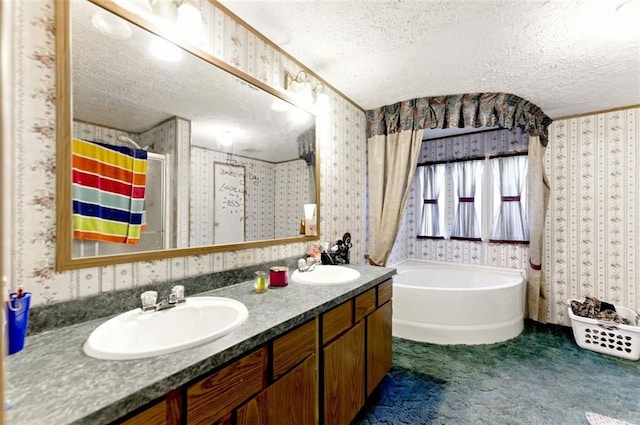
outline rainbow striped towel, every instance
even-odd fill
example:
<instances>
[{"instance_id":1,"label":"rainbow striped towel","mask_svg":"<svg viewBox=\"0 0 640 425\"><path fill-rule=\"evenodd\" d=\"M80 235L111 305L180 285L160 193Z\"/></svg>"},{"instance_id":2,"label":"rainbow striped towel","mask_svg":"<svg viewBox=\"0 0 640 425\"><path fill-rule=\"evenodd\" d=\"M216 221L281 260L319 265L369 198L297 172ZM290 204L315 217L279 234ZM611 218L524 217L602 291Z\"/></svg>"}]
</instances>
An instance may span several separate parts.
<instances>
[{"instance_id":1,"label":"rainbow striped towel","mask_svg":"<svg viewBox=\"0 0 640 425\"><path fill-rule=\"evenodd\" d=\"M143 219L147 164L147 152L141 149L136 149L77 139L73 139L72 153L73 209L73 237L77 239L85 239L134 245L139 243L141 233L146 227Z\"/></svg>"}]
</instances>

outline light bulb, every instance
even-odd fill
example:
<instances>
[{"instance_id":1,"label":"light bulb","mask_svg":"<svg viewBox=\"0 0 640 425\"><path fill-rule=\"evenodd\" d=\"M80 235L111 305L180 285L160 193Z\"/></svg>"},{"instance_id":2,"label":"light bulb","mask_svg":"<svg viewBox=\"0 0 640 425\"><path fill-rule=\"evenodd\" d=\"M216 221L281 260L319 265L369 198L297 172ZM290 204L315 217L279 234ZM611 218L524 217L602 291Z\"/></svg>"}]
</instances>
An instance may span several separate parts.
<instances>
[{"instance_id":1,"label":"light bulb","mask_svg":"<svg viewBox=\"0 0 640 425\"><path fill-rule=\"evenodd\" d=\"M204 31L202 23L202 17L200 12L196 7L189 3L185 2L180 5L177 10L178 14L176 23L179 31L184 39L196 43L196 44L204 42Z\"/></svg>"},{"instance_id":2,"label":"light bulb","mask_svg":"<svg viewBox=\"0 0 640 425\"><path fill-rule=\"evenodd\" d=\"M221 146L229 146L233 143L233 139L232 135L230 131L220 131L218 135L218 140Z\"/></svg>"}]
</instances>

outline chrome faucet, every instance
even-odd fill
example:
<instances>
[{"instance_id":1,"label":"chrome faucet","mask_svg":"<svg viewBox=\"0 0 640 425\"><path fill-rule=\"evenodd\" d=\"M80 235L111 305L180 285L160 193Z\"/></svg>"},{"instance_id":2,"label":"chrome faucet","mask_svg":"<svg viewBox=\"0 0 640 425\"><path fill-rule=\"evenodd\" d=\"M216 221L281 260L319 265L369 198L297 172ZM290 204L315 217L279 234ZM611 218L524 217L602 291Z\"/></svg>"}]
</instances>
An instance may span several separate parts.
<instances>
[{"instance_id":1,"label":"chrome faucet","mask_svg":"<svg viewBox=\"0 0 640 425\"><path fill-rule=\"evenodd\" d=\"M187 301L184 296L184 286L180 285L176 285L171 290L171 294L166 298L157 303L158 291L146 291L141 294L141 300L142 304L141 308L142 312L159 311L172 308Z\"/></svg>"},{"instance_id":2,"label":"chrome faucet","mask_svg":"<svg viewBox=\"0 0 640 425\"><path fill-rule=\"evenodd\" d=\"M303 258L302 258L298 260L298 271L301 272L308 272L313 271L318 263L317 261L307 261Z\"/></svg>"}]
</instances>

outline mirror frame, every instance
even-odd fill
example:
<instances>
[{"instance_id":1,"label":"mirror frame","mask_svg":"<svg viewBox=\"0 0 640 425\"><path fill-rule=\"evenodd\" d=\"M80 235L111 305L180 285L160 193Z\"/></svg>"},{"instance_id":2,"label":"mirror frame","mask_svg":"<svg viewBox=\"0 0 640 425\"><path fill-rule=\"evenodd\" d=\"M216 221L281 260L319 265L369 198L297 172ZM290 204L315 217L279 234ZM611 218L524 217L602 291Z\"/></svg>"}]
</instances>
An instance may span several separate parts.
<instances>
[{"instance_id":1,"label":"mirror frame","mask_svg":"<svg viewBox=\"0 0 640 425\"><path fill-rule=\"evenodd\" d=\"M72 241L71 154L72 109L71 54L70 25L71 25L70 0L56 0L55 7L56 37L56 191L56 271L72 270L83 268L182 257L195 256L219 252L232 251L319 240L320 230L320 162L317 117L315 112L297 103L294 98L265 84L251 76L199 49L173 39L165 31L142 18L127 11L109 0L86 0L156 35L166 39L184 50L246 82L313 114L316 118L316 154L315 169L316 187L315 191L317 236L297 236L286 238L184 248L178 248L132 253L76 258L72 258ZM280 52L279 48L259 34L260 38ZM237 21L249 31L254 31L241 20ZM220 7L215 1L207 0L215 7Z\"/></svg>"}]
</instances>

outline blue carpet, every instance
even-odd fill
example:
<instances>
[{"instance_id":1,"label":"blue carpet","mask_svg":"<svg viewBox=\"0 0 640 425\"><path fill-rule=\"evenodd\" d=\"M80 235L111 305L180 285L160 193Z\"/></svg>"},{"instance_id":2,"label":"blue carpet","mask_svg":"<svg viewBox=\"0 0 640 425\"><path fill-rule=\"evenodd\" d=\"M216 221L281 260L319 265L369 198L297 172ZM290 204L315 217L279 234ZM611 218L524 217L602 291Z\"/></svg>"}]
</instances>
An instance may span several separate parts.
<instances>
[{"instance_id":1,"label":"blue carpet","mask_svg":"<svg viewBox=\"0 0 640 425\"><path fill-rule=\"evenodd\" d=\"M515 339L499 344L472 346L442 346L393 338L393 366L353 423L357 425L389 424L426 425L555 425L588 424L584 412L590 411L640 425L640 362L595 353L578 348L572 337L571 328L527 322L523 333Z\"/></svg>"}]
</instances>

